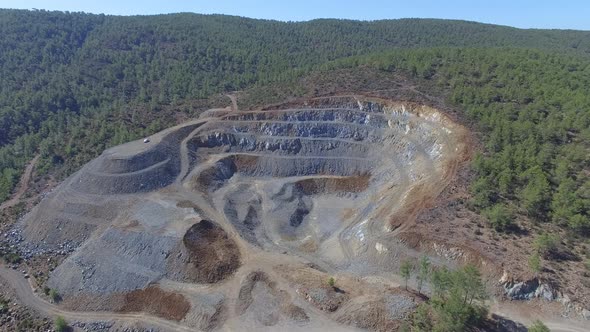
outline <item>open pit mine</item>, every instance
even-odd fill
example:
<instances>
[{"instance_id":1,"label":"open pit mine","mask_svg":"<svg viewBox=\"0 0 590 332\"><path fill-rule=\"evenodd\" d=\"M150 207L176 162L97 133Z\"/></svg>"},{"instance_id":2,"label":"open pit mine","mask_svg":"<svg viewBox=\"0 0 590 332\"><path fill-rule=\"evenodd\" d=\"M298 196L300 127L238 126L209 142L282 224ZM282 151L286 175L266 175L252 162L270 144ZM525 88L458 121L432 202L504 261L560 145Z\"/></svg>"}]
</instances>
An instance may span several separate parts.
<instances>
[{"instance_id":1,"label":"open pit mine","mask_svg":"<svg viewBox=\"0 0 590 332\"><path fill-rule=\"evenodd\" d=\"M204 112L200 118L163 131L143 139L111 148L67 179L20 222L24 246L40 251L58 251L66 246L75 250L50 273L47 285L61 293L64 309L87 312L140 313L153 318L150 324L163 329L236 330L394 329L422 300L413 293L406 292L395 277L402 259L422 256L398 235L411 229L416 215L439 195L453 177L459 163L466 159L465 129L429 106L361 96L335 96L301 101L255 110L218 109ZM330 278L335 278L335 286L327 285Z\"/></svg>"}]
</instances>

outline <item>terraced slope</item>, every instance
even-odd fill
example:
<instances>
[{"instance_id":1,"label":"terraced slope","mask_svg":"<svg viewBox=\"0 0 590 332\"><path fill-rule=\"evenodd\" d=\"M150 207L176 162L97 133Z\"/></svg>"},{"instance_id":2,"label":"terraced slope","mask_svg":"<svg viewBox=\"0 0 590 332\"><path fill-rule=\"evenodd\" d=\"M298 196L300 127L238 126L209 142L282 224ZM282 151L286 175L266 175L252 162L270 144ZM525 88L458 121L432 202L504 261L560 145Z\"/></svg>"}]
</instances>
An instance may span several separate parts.
<instances>
[{"instance_id":1,"label":"terraced slope","mask_svg":"<svg viewBox=\"0 0 590 332\"><path fill-rule=\"evenodd\" d=\"M363 302L386 304L382 287L374 294L382 300L366 297L371 287L361 296L352 292L344 295L328 290L318 293L317 277L325 273L359 276L394 270L403 257L419 254L395 237L397 233L411 228L416 213L440 193L454 174L456 166L465 156L465 131L438 111L427 106L355 96L339 96L278 106L268 110L239 111L234 107L206 112L202 118L164 131L153 136L148 143L137 141L110 149L67 180L24 219L22 226L26 246L40 250L59 250L67 244L78 248L50 275L49 284L64 295L64 306L77 309L129 312L143 311L201 329L231 326L299 328L341 326L337 317L362 314ZM391 297L404 302L403 310L411 310L414 299L408 295ZM159 310L173 297L175 303L187 303L176 310ZM398 312L385 320L396 321L404 316ZM297 268L298 273L284 275L291 268ZM336 317L321 313L338 311ZM319 301L313 297L323 293Z\"/></svg>"},{"instance_id":2,"label":"terraced slope","mask_svg":"<svg viewBox=\"0 0 590 332\"><path fill-rule=\"evenodd\" d=\"M376 250L378 236L409 221L405 205L436 195L444 185L462 151L461 129L449 122L435 110L418 105L357 100L349 97L314 100L307 104L285 109L233 113L208 121L187 141L188 148L194 157L196 166L185 177L184 188L201 193L239 231L241 236L252 243L269 249L278 246L299 252L312 253L333 264L347 266L353 258Z\"/></svg>"}]
</instances>

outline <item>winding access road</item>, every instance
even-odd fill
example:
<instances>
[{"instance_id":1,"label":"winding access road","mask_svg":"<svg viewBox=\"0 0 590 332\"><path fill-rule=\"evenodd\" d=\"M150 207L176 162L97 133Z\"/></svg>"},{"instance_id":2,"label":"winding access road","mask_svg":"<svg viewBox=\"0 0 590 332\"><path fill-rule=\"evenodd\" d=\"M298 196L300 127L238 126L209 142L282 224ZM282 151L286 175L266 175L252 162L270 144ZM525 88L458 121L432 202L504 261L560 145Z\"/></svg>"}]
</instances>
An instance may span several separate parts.
<instances>
[{"instance_id":1,"label":"winding access road","mask_svg":"<svg viewBox=\"0 0 590 332\"><path fill-rule=\"evenodd\" d=\"M120 313L104 311L105 312L78 312L65 310L54 304L50 303L35 295L29 282L18 272L10 269L0 264L0 279L8 284L15 292L21 303L28 308L36 311L43 316L51 318L58 316L62 316L68 321L81 321L85 322L98 321L115 321L132 324L140 323L159 328L165 331L189 331L193 332L197 330L171 321L142 313Z\"/></svg>"},{"instance_id":2,"label":"winding access road","mask_svg":"<svg viewBox=\"0 0 590 332\"><path fill-rule=\"evenodd\" d=\"M124 313L126 314L105 311L101 312L78 312L65 310L54 304L50 303L35 295L29 282L19 272L0 265L0 279L7 283L15 292L21 303L25 306L36 311L41 315L52 318L58 316L62 316L68 321L79 321L83 322L102 321L114 321L131 324L142 323L150 326L157 327L165 331L196 331L196 329L181 325L175 322L142 313ZM554 332L584 332L589 331L583 326L571 322L548 320L543 322ZM525 317L520 317L519 313L513 311L510 313L503 312L496 306L491 311L516 321L527 322L530 320Z\"/></svg>"}]
</instances>

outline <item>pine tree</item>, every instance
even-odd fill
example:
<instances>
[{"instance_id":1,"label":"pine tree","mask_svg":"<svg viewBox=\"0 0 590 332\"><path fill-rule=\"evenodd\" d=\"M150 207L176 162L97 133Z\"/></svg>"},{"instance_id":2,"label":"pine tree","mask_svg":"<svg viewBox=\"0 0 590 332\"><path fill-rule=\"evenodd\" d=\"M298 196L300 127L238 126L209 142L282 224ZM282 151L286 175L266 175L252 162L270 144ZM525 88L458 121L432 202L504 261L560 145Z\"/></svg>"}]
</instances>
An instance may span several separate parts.
<instances>
[{"instance_id":1,"label":"pine tree","mask_svg":"<svg viewBox=\"0 0 590 332\"><path fill-rule=\"evenodd\" d=\"M410 261L406 260L405 260L401 263L400 270L400 274L404 280L405 282L405 288L407 291L408 287L408 280L410 279L412 270L412 265Z\"/></svg>"},{"instance_id":2,"label":"pine tree","mask_svg":"<svg viewBox=\"0 0 590 332\"><path fill-rule=\"evenodd\" d=\"M423 284L428 278L430 271L430 262L427 256L422 256L419 261L418 265L419 269L417 278L418 284L418 292L421 293L422 288Z\"/></svg>"}]
</instances>

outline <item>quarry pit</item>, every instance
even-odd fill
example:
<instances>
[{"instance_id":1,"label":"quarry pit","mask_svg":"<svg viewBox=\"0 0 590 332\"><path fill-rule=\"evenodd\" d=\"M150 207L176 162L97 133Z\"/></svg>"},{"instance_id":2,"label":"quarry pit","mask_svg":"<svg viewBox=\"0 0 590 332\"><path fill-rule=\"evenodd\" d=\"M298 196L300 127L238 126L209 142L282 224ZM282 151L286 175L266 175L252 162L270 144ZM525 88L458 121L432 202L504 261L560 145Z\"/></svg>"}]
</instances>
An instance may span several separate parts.
<instances>
[{"instance_id":1,"label":"quarry pit","mask_svg":"<svg viewBox=\"0 0 590 332\"><path fill-rule=\"evenodd\" d=\"M316 98L255 110L218 109L206 112L199 118L142 139L109 149L61 184L20 222L26 244L41 250L58 250L67 243L77 248L50 274L47 285L58 290L64 299L63 306L73 310L126 312L143 311L201 331L222 328L305 330L312 328L364 328L349 318L371 314L366 305L384 314L371 324L388 329L421 301L395 286L395 280L382 280L384 275L396 274L401 259L422 255L396 235L411 230L415 216L441 193L454 177L458 164L466 160L466 130L435 108L415 103L352 95ZM186 305L174 312L142 309L137 300L156 303L172 298ZM329 276L339 281L338 289L326 285Z\"/></svg>"}]
</instances>

